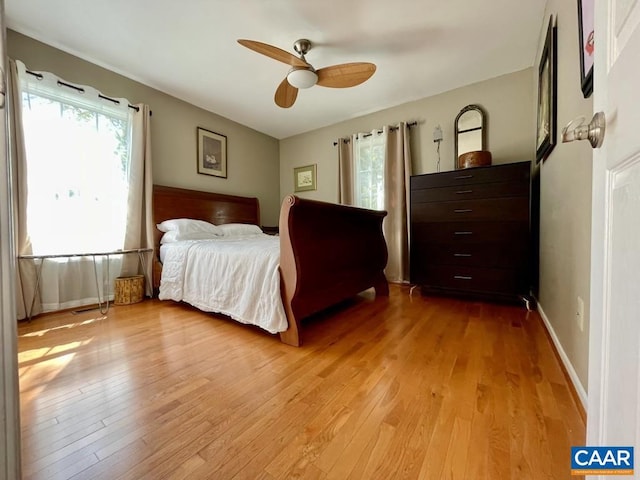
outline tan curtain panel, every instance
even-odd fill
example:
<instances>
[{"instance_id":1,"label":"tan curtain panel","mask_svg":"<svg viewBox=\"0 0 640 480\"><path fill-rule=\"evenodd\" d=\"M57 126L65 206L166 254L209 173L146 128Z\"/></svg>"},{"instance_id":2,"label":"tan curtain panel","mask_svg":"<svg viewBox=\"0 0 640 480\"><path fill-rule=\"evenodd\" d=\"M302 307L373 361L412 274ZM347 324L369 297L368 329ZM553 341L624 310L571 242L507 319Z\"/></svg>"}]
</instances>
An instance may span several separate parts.
<instances>
[{"instance_id":1,"label":"tan curtain panel","mask_svg":"<svg viewBox=\"0 0 640 480\"><path fill-rule=\"evenodd\" d=\"M154 248L154 229L152 205L152 192L153 188L151 152L150 109L149 105L137 104L138 111L134 114L132 128L132 154L130 169L130 186L129 190L127 222L124 245L124 249L149 248ZM138 258L134 255L129 255L124 260L122 274L127 275L136 274L138 270ZM147 254L143 272L148 280L152 278L152 255ZM147 284L145 288L147 296L152 296L152 284Z\"/></svg>"},{"instance_id":2,"label":"tan curtain panel","mask_svg":"<svg viewBox=\"0 0 640 480\"><path fill-rule=\"evenodd\" d=\"M412 173L412 168L409 127L403 122L396 128L385 129L387 137L386 142L385 169L385 209L388 213L383 224L383 228L389 253L389 258L385 272L389 282L409 282L409 199L409 180Z\"/></svg>"},{"instance_id":3,"label":"tan curtain panel","mask_svg":"<svg viewBox=\"0 0 640 480\"><path fill-rule=\"evenodd\" d=\"M13 175L12 193L14 233L17 255L32 255L32 250L27 231L27 183L26 158L22 117L22 103L18 69L16 61L10 58L8 115L10 158ZM17 260L16 277L16 311L18 319L24 319L31 308L30 301L34 302L32 314L36 314L42 311L40 298L36 293L36 269L33 261L25 260Z\"/></svg>"},{"instance_id":4,"label":"tan curtain panel","mask_svg":"<svg viewBox=\"0 0 640 480\"><path fill-rule=\"evenodd\" d=\"M337 140L339 171L339 194L338 203L349 205L354 205L353 191L354 189L354 159L353 148L355 136L352 138L341 138Z\"/></svg>"}]
</instances>

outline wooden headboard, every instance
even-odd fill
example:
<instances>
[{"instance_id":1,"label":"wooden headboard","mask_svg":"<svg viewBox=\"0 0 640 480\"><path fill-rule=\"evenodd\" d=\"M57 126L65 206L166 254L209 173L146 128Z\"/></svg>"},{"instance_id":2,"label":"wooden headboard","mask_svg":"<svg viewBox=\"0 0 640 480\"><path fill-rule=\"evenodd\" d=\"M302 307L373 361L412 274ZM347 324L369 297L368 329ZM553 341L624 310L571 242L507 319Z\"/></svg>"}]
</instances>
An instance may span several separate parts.
<instances>
[{"instance_id":1,"label":"wooden headboard","mask_svg":"<svg viewBox=\"0 0 640 480\"><path fill-rule=\"evenodd\" d=\"M208 221L215 224L238 223L247 223L260 225L259 201L254 197L245 197L177 188L159 185L153 185L153 199L154 225L165 220L179 218L188 218ZM155 229L154 236L157 257L159 253L160 241L162 234L159 230Z\"/></svg>"}]
</instances>

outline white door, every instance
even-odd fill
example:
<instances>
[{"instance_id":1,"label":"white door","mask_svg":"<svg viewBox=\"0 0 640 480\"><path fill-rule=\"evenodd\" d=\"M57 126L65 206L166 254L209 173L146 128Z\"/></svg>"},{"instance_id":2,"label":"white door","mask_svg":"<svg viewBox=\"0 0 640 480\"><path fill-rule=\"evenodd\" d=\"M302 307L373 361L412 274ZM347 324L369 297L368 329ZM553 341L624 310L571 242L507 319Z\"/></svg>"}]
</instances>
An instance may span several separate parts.
<instances>
[{"instance_id":1,"label":"white door","mask_svg":"<svg viewBox=\"0 0 640 480\"><path fill-rule=\"evenodd\" d=\"M2 79L0 83L0 103L2 107L0 111L0 480L12 480L20 478L19 404L17 374L15 292L15 257L12 245L11 213L9 195L10 170L8 160L7 133L6 87L6 79L4 9L4 1L0 0L0 64Z\"/></svg>"},{"instance_id":2,"label":"white door","mask_svg":"<svg viewBox=\"0 0 640 480\"><path fill-rule=\"evenodd\" d=\"M605 111L607 126L602 148L594 151L593 165L591 311L587 435L587 446L635 446L636 477L639 473L638 452L640 444L640 0L596 0L595 30L594 111Z\"/></svg>"}]
</instances>

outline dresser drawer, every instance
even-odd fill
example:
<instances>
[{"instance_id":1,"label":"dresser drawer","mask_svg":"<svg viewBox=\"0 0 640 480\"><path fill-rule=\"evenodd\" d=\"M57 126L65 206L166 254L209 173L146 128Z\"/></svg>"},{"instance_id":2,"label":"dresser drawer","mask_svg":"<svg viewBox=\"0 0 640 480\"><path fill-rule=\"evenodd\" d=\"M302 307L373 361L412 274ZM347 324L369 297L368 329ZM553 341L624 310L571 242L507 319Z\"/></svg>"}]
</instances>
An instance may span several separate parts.
<instances>
[{"instance_id":1,"label":"dresser drawer","mask_svg":"<svg viewBox=\"0 0 640 480\"><path fill-rule=\"evenodd\" d=\"M417 249L421 248L420 245L427 243L434 243L445 244L449 243L462 244L510 243L521 242L528 245L529 231L528 221L505 222L496 221L480 222L464 222L416 222L411 224L411 244Z\"/></svg>"},{"instance_id":2,"label":"dresser drawer","mask_svg":"<svg viewBox=\"0 0 640 480\"><path fill-rule=\"evenodd\" d=\"M431 265L443 265L501 268L513 268L527 266L527 244L520 241L513 242L441 244L431 243L419 243L411 252L411 270L427 269Z\"/></svg>"},{"instance_id":3,"label":"dresser drawer","mask_svg":"<svg viewBox=\"0 0 640 480\"><path fill-rule=\"evenodd\" d=\"M446 222L473 221L527 221L529 217L529 197L510 197L508 198L497 198L424 203L412 204L411 209L411 221Z\"/></svg>"},{"instance_id":4,"label":"dresser drawer","mask_svg":"<svg viewBox=\"0 0 640 480\"><path fill-rule=\"evenodd\" d=\"M499 165L487 167L478 167L447 172L412 176L410 180L410 186L411 190L431 188L497 182L526 181L528 184L530 176L530 162L515 163Z\"/></svg>"},{"instance_id":5,"label":"dresser drawer","mask_svg":"<svg viewBox=\"0 0 640 480\"><path fill-rule=\"evenodd\" d=\"M526 180L518 180L511 182L485 183L475 185L451 186L434 188L418 189L411 191L411 204L415 205L428 202L451 201L456 201L474 199L480 199L510 197L529 197L529 182Z\"/></svg>"},{"instance_id":6,"label":"dresser drawer","mask_svg":"<svg viewBox=\"0 0 640 480\"><path fill-rule=\"evenodd\" d=\"M414 281L422 286L439 289L472 292L483 294L517 295L522 292L526 292L526 273L519 269L507 269L472 267L450 266L432 265L422 271Z\"/></svg>"}]
</instances>

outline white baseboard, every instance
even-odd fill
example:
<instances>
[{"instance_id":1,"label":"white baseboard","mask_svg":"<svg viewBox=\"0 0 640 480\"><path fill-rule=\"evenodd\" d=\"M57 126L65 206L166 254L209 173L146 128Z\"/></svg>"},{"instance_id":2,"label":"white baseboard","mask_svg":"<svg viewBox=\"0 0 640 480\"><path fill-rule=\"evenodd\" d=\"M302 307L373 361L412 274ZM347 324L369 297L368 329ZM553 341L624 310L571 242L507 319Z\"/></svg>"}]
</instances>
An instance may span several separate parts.
<instances>
[{"instance_id":1,"label":"white baseboard","mask_svg":"<svg viewBox=\"0 0 640 480\"><path fill-rule=\"evenodd\" d=\"M570 378L582 404L585 411L587 411L587 394L582 385L572 364L562 346L548 318L544 312L540 304L538 302L537 309L543 321L548 332L559 355Z\"/></svg>"}]
</instances>

